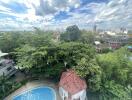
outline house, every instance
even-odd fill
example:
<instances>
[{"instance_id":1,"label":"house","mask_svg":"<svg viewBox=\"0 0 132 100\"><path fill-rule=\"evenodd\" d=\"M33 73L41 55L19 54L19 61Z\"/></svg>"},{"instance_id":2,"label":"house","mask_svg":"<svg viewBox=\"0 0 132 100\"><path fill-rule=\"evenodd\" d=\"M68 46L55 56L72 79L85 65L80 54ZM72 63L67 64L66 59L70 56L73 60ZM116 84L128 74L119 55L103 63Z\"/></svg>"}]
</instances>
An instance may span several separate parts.
<instances>
[{"instance_id":1,"label":"house","mask_svg":"<svg viewBox=\"0 0 132 100\"><path fill-rule=\"evenodd\" d=\"M117 36L111 39L110 38L111 47L114 48L119 48L123 45L126 45L128 42L128 37L123 35L117 35Z\"/></svg>"},{"instance_id":2,"label":"house","mask_svg":"<svg viewBox=\"0 0 132 100\"><path fill-rule=\"evenodd\" d=\"M74 71L75 70L68 70L65 72L63 72L59 83L59 93L62 99L63 100L85 100L87 99L86 94L86 90L87 86L85 80L81 79Z\"/></svg>"},{"instance_id":3,"label":"house","mask_svg":"<svg viewBox=\"0 0 132 100\"><path fill-rule=\"evenodd\" d=\"M8 77L9 77L14 74L15 74L16 70L14 66L14 63L11 59L7 58L4 57L8 56L8 53L2 53L0 50L0 76L4 75Z\"/></svg>"},{"instance_id":4,"label":"house","mask_svg":"<svg viewBox=\"0 0 132 100\"><path fill-rule=\"evenodd\" d=\"M108 52L110 49L111 51L111 49L108 44L104 43L101 43L100 41L96 41L94 42L95 46L96 52L101 53Z\"/></svg>"},{"instance_id":5,"label":"house","mask_svg":"<svg viewBox=\"0 0 132 100\"><path fill-rule=\"evenodd\" d=\"M113 49L117 49L121 47L122 45L126 45L128 42L128 36L125 34L117 34L113 36L112 35L110 36L104 37L105 44L106 42L109 46L110 47Z\"/></svg>"},{"instance_id":6,"label":"house","mask_svg":"<svg viewBox=\"0 0 132 100\"><path fill-rule=\"evenodd\" d=\"M113 49L117 49L120 48L120 47L125 45L129 43L130 39L129 35L128 37L128 32L124 30L122 31L117 32L115 31L108 31L100 32L99 34L101 42L102 41L104 41L102 42L106 44L110 47L109 48Z\"/></svg>"}]
</instances>

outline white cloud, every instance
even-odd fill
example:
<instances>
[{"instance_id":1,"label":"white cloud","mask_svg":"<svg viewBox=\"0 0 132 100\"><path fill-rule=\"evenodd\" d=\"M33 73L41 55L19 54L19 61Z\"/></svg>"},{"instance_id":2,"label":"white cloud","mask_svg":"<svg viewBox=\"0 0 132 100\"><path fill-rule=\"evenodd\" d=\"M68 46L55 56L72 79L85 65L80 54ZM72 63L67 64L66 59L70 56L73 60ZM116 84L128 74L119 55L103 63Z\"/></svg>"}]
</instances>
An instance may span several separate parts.
<instances>
[{"instance_id":1,"label":"white cloud","mask_svg":"<svg viewBox=\"0 0 132 100\"><path fill-rule=\"evenodd\" d=\"M35 5L36 13L37 15L44 16L47 14L54 14L60 11L69 11L70 6L71 7L78 8L79 7L81 2L79 1L81 0L40 0L40 5L38 6Z\"/></svg>"},{"instance_id":2,"label":"white cloud","mask_svg":"<svg viewBox=\"0 0 132 100\"><path fill-rule=\"evenodd\" d=\"M132 0L111 0L110 2L106 3L91 3L84 7L85 9L90 10L92 11L90 12L94 13L90 15L92 15L91 21L89 21L89 25L92 22L96 23L100 23L99 25L103 27L103 28L107 27L108 28L113 28L118 27L118 28L122 26L126 27L130 24L128 23L132 23L130 21L130 16L132 19L132 8L131 3L132 5Z\"/></svg>"},{"instance_id":3,"label":"white cloud","mask_svg":"<svg viewBox=\"0 0 132 100\"><path fill-rule=\"evenodd\" d=\"M77 11L75 12L68 12L69 15L72 15L72 17L70 17L61 21L60 21L53 23L53 19L51 23L51 24L57 27L61 27L60 26L64 28L70 25L76 24L80 26L81 27L85 26L88 27L94 26L92 25L96 23L98 24L100 28L119 28L123 26L126 27L130 28L132 16L132 5L131 7L132 1L130 0L111 0L110 2L106 3L90 3L84 6L85 7L81 7L77 10L87 10L88 12L88 10L92 13L81 13Z\"/></svg>"},{"instance_id":4,"label":"white cloud","mask_svg":"<svg viewBox=\"0 0 132 100\"><path fill-rule=\"evenodd\" d=\"M52 28L52 29L59 28L64 28L70 25L76 24L80 26L81 27L90 27L95 23L97 23L100 27L105 28L114 28L123 26L128 27L132 27L132 23L131 25L132 19L132 8L131 3L132 5L132 0L111 0L108 2L102 2L100 3L92 2L85 5L81 5L81 0L4 0L0 1L0 14L5 14L16 17L16 19L15 20L9 17L10 18L6 18L0 19L0 26L4 27L8 26L13 28L20 28L20 27L24 28L28 28L34 26L44 27L49 29ZM9 3L14 2L22 3L28 8L26 13L17 13L12 11L11 8L6 7L1 4L1 2L3 2L7 4L11 4ZM62 19L58 21L55 20L54 17L57 13L58 15L60 11L64 11L67 12L68 15L71 15L72 16L65 19ZM72 8L77 9L73 12L70 12L70 9ZM82 11L81 13L79 12ZM82 12L85 11L87 12ZM3 24L4 22L4 26Z\"/></svg>"}]
</instances>

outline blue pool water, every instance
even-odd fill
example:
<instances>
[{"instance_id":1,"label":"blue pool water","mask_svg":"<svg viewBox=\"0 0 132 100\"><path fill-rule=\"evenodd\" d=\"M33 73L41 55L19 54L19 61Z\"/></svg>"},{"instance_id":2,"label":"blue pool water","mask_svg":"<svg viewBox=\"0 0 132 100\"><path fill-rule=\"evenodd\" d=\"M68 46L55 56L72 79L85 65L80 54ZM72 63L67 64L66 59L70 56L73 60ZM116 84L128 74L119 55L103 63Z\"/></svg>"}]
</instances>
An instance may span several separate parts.
<instances>
[{"instance_id":1,"label":"blue pool water","mask_svg":"<svg viewBox=\"0 0 132 100\"><path fill-rule=\"evenodd\" d=\"M52 88L46 87L39 87L34 89L33 89L23 93L13 98L15 99L12 100L56 100L56 96L55 92Z\"/></svg>"}]
</instances>

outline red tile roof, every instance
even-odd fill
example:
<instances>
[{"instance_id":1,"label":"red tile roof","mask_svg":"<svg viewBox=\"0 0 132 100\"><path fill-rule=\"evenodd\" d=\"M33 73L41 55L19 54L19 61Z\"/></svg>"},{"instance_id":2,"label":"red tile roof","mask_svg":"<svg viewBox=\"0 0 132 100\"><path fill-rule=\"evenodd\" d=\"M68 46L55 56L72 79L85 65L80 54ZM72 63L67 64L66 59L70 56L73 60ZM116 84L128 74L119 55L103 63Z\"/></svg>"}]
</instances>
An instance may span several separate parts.
<instances>
[{"instance_id":1,"label":"red tile roof","mask_svg":"<svg viewBox=\"0 0 132 100\"><path fill-rule=\"evenodd\" d=\"M73 70L68 70L67 72L63 72L59 83L59 86L63 88L71 94L73 95L74 94L82 90L87 88L87 86L85 80L81 79Z\"/></svg>"}]
</instances>

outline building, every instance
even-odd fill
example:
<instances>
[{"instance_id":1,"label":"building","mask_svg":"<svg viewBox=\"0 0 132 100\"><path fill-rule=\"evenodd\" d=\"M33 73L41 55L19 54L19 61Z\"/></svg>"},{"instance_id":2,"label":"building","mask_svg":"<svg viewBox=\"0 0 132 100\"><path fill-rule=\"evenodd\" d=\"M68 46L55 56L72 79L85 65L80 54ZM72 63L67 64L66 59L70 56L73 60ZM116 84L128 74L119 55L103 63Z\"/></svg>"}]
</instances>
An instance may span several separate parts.
<instances>
[{"instance_id":1,"label":"building","mask_svg":"<svg viewBox=\"0 0 132 100\"><path fill-rule=\"evenodd\" d=\"M16 70L14 66L14 62L10 59L5 57L9 56L8 55L8 53L2 53L0 50L0 76L4 75L8 77L13 76L11 75L15 74Z\"/></svg>"},{"instance_id":2,"label":"building","mask_svg":"<svg viewBox=\"0 0 132 100\"><path fill-rule=\"evenodd\" d=\"M87 86L85 80L81 79L73 70L67 70L67 72L63 72L59 83L59 92L62 99L63 100L85 100L87 99L86 94L86 90Z\"/></svg>"},{"instance_id":3,"label":"building","mask_svg":"<svg viewBox=\"0 0 132 100\"><path fill-rule=\"evenodd\" d=\"M96 41L94 42L95 46L96 52L101 53L106 52L110 50L110 46L109 48L108 44L102 43L99 42L101 41Z\"/></svg>"},{"instance_id":4,"label":"building","mask_svg":"<svg viewBox=\"0 0 132 100\"><path fill-rule=\"evenodd\" d=\"M122 34L118 35L112 36L109 38L107 38L108 45L113 49L116 49L121 47L122 46L127 44L128 43L128 39L127 35L123 35Z\"/></svg>"},{"instance_id":5,"label":"building","mask_svg":"<svg viewBox=\"0 0 132 100\"><path fill-rule=\"evenodd\" d=\"M57 31L53 33L53 40L56 42L60 40L60 32Z\"/></svg>"},{"instance_id":6,"label":"building","mask_svg":"<svg viewBox=\"0 0 132 100\"><path fill-rule=\"evenodd\" d=\"M94 25L93 28L93 32L96 33L97 31L97 25Z\"/></svg>"},{"instance_id":7,"label":"building","mask_svg":"<svg viewBox=\"0 0 132 100\"><path fill-rule=\"evenodd\" d=\"M109 48L113 49L117 49L124 45L128 44L129 42L129 38L128 34L124 33L118 33L110 31L107 31L101 34L100 35L101 40L105 42L104 43L108 45L109 47Z\"/></svg>"}]
</instances>

